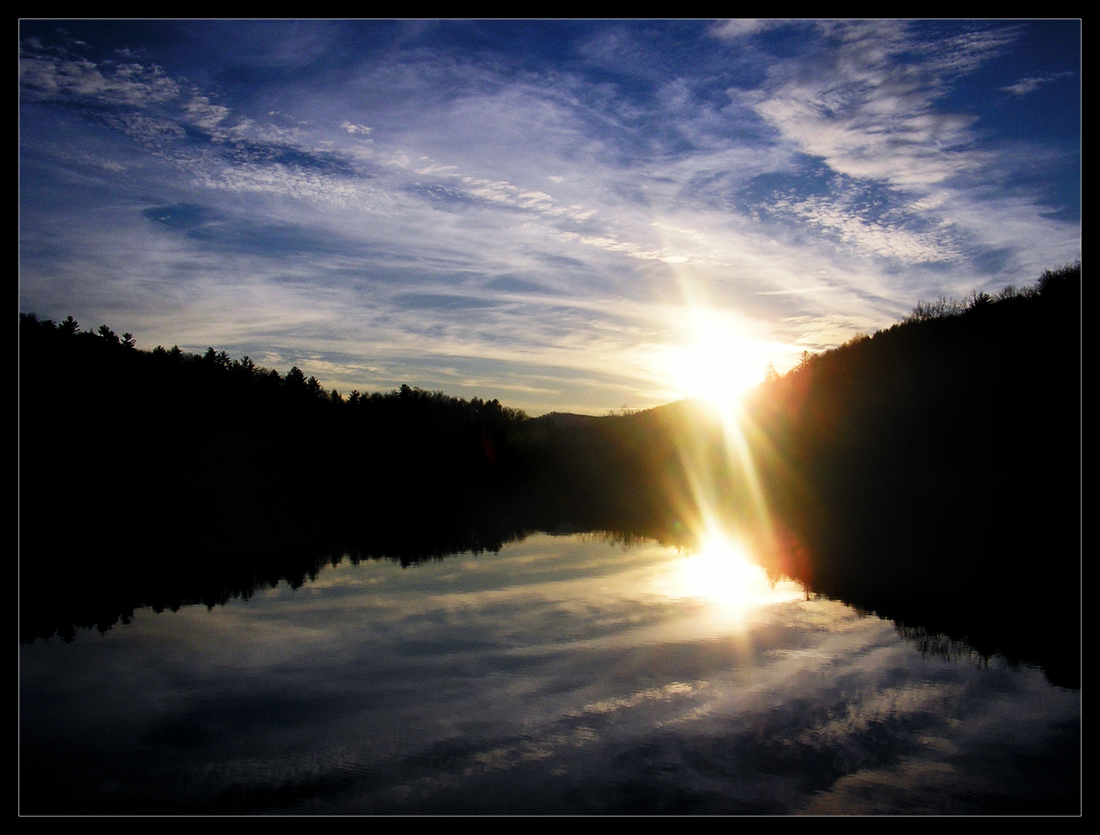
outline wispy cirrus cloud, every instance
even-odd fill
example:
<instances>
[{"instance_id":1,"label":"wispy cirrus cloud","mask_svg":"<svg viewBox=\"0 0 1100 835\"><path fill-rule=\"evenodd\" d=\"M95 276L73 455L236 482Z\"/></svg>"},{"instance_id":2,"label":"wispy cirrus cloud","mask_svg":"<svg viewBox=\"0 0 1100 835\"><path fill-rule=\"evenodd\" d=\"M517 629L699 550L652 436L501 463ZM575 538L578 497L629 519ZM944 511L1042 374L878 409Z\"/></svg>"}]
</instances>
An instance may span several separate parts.
<instances>
[{"instance_id":1,"label":"wispy cirrus cloud","mask_svg":"<svg viewBox=\"0 0 1100 835\"><path fill-rule=\"evenodd\" d=\"M51 50L32 54L23 53L20 57L20 81L23 94L37 100L59 99L74 102L94 102L105 105L144 107L179 100L182 91L179 83L166 75L161 68L133 63L99 63Z\"/></svg>"},{"instance_id":2,"label":"wispy cirrus cloud","mask_svg":"<svg viewBox=\"0 0 1100 835\"><path fill-rule=\"evenodd\" d=\"M1042 76L1033 76L1022 78L1009 85L999 88L1016 96L1026 96L1039 90L1048 84L1070 77L1073 74L1067 73L1056 73Z\"/></svg>"},{"instance_id":3,"label":"wispy cirrus cloud","mask_svg":"<svg viewBox=\"0 0 1100 835\"><path fill-rule=\"evenodd\" d=\"M882 180L903 189L934 185L958 174L977 171L992 160L990 153L977 150L975 138L969 131L976 118L968 114L944 112L936 106L950 88L1012 41L1007 32L973 33L936 44L916 38L903 21L887 21L823 26L823 36L831 48L809 58L809 70L803 61L779 61L770 69L768 82L745 97L750 106L800 151L823 159L833 171L853 178Z\"/></svg>"}]
</instances>

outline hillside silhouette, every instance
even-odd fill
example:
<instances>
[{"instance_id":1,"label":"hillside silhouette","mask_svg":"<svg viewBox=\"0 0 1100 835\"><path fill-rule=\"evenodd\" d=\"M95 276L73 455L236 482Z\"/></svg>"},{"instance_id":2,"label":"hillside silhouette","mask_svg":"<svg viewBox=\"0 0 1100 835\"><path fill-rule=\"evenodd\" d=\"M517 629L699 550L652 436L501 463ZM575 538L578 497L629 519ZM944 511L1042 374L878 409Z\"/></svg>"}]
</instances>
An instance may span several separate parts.
<instances>
[{"instance_id":1,"label":"hillside silhouette","mask_svg":"<svg viewBox=\"0 0 1100 835\"><path fill-rule=\"evenodd\" d=\"M821 355L805 357L799 368L762 388L748 406L748 421L763 433L757 456L781 544L773 552L775 570L795 576L815 589L902 621L965 637L980 650L1008 648L1024 659L1044 658L1062 682L1073 682L1079 675L1082 445L1080 264L1045 273L1035 288L994 298L979 293L964 302L919 305L909 320Z\"/></svg>"},{"instance_id":2,"label":"hillside silhouette","mask_svg":"<svg viewBox=\"0 0 1100 835\"><path fill-rule=\"evenodd\" d=\"M20 463L21 633L24 639L71 633L75 625L106 629L141 605L172 607L196 600L212 604L282 580L299 584L339 555L386 556L408 562L466 550L493 549L528 532L604 530L690 546L711 514L755 541L773 573L906 624L966 639L978 649L1041 663L1071 687L1079 673L1081 407L1080 264L1045 273L1034 288L919 304L907 321L818 355L805 354L797 369L763 383L744 404L736 438L719 415L690 400L636 413L596 417L554 414L534 418L494 401L466 400L406 386L388 393L330 392L295 368L283 374L209 348L202 356L171 349L138 350L131 335L20 315Z\"/></svg>"}]
</instances>

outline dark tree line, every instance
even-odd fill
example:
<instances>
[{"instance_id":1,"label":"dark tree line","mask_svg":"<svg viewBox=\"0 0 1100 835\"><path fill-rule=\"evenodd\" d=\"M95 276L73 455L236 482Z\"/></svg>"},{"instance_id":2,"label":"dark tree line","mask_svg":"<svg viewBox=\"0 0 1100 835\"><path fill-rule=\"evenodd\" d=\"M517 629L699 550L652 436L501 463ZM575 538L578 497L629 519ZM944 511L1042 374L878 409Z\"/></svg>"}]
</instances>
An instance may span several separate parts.
<instances>
[{"instance_id":1,"label":"dark tree line","mask_svg":"<svg viewBox=\"0 0 1100 835\"><path fill-rule=\"evenodd\" d=\"M374 552L374 541L385 541L400 558L434 554L444 542L462 551L495 546L515 534L509 519L494 519L481 531L487 506L509 493L516 469L510 438L528 417L495 401L467 400L405 386L391 392L341 396L295 368L284 374L209 348L202 356L164 347L139 351L129 333L120 338L107 326L82 331L71 317L59 323L20 316L19 448L20 562L25 624L43 609L83 610L80 625L109 624L137 604L176 605L183 599L217 600L216 586L238 593L274 574L291 581L299 577L304 553ZM29 634L50 634L46 617Z\"/></svg>"},{"instance_id":2,"label":"dark tree line","mask_svg":"<svg viewBox=\"0 0 1100 835\"><path fill-rule=\"evenodd\" d=\"M752 417L778 455L761 455L780 506L786 503L794 517L816 515L817 534L827 538L829 519L836 519L847 539L853 513L867 518L862 530L907 531L901 549L924 549L929 542L963 536L986 540L1012 529L1010 551L1025 552L1077 543L1081 468L1081 381L1080 264L1046 273L1034 289L1002 293L999 299L976 293L968 302L939 304L934 315L920 304L909 319L870 337L859 337L832 351L808 357L787 376L761 387L751 405ZM812 513L798 505L808 493L821 505ZM803 484L800 489L786 483L785 471Z\"/></svg>"},{"instance_id":3,"label":"dark tree line","mask_svg":"<svg viewBox=\"0 0 1100 835\"><path fill-rule=\"evenodd\" d=\"M287 505L310 502L312 494L331 500L330 493L355 494L355 501L379 492L380 499L413 487L422 495L434 477L456 487L485 488L508 466L507 435L527 419L523 412L477 398L469 401L405 386L394 392L341 395L295 367L285 374L258 366L248 356L235 360L211 347L202 355L185 353L177 347L138 351L130 333L119 339L108 326L85 332L70 318L59 324L21 315L20 363L21 475L25 487L56 485L58 469L74 472L67 484L87 485L90 467L101 484L124 490L127 484L144 484L144 493L166 490L166 497L181 498L214 487L232 492L235 484ZM371 491L373 482L388 482L387 490Z\"/></svg>"}]
</instances>

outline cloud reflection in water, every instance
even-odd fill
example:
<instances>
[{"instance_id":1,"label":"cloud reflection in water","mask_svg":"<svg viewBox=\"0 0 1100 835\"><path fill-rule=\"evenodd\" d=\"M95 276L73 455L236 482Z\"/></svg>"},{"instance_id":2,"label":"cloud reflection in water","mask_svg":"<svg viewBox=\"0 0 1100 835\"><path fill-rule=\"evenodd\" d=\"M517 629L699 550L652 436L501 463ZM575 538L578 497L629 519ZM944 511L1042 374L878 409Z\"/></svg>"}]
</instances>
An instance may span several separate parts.
<instances>
[{"instance_id":1,"label":"cloud reflection in water","mask_svg":"<svg viewBox=\"0 0 1100 835\"><path fill-rule=\"evenodd\" d=\"M401 568L384 560L326 568L314 583L293 592L284 588L208 611L198 606L162 616L140 611L131 626L69 644L45 641L21 647L23 785L51 811L374 813L786 813L883 809L866 803L866 785L891 785L892 810L995 811L1027 798L1071 805L1080 695L1051 687L1037 671L958 663L921 655L890 623L768 580L741 564L727 584L702 571L716 553L687 554L655 545L611 547L594 536L536 536L495 553ZM1042 775L1012 771L1031 757L1046 764Z\"/></svg>"}]
</instances>

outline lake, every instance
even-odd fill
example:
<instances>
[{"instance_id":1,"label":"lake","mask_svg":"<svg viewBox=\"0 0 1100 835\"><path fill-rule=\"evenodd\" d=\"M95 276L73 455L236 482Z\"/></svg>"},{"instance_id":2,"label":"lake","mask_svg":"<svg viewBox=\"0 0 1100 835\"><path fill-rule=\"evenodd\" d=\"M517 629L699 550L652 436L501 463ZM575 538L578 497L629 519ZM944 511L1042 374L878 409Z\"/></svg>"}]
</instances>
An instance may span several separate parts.
<instances>
[{"instance_id":1,"label":"lake","mask_svg":"<svg viewBox=\"0 0 1100 835\"><path fill-rule=\"evenodd\" d=\"M537 534L485 553L467 553L404 566L389 559L341 560L296 589L283 583L211 608L197 604L159 613L145 608L109 631L80 630L73 641L37 640L20 646L21 813L25 814L615 814L738 815L1079 814L1081 803L1081 692L1052 685L1041 670L979 655L964 644L855 610L841 602L811 595L793 581L771 581L730 543L693 553L647 541L623 542L601 534Z\"/></svg>"}]
</instances>

